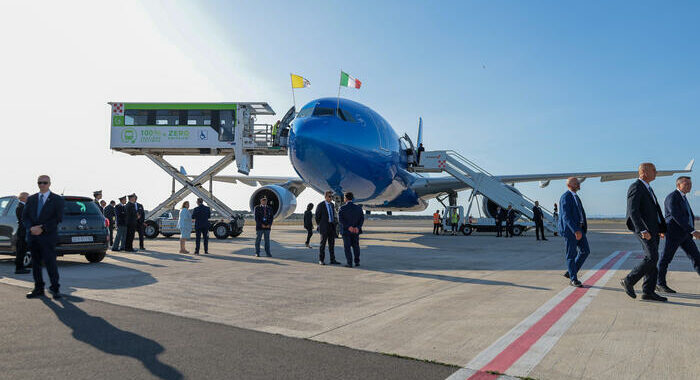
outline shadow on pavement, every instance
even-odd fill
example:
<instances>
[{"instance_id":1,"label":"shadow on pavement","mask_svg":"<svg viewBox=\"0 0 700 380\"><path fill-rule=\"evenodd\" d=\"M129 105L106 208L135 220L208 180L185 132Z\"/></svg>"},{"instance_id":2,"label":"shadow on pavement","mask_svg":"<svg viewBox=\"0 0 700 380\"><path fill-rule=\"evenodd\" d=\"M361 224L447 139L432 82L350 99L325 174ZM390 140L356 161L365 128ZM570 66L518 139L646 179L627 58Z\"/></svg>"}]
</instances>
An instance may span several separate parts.
<instances>
[{"instance_id":1,"label":"shadow on pavement","mask_svg":"<svg viewBox=\"0 0 700 380\"><path fill-rule=\"evenodd\" d=\"M164 347L157 342L134 333L122 330L111 324L103 318L90 315L72 303L83 301L78 297L70 296L60 300L60 306L47 298L42 299L45 305L52 310L61 322L72 330L72 335L75 339L90 345L107 354L131 357L139 361L155 376L162 379L180 379L184 376L176 369L160 361L157 356L165 351Z\"/></svg>"}]
</instances>

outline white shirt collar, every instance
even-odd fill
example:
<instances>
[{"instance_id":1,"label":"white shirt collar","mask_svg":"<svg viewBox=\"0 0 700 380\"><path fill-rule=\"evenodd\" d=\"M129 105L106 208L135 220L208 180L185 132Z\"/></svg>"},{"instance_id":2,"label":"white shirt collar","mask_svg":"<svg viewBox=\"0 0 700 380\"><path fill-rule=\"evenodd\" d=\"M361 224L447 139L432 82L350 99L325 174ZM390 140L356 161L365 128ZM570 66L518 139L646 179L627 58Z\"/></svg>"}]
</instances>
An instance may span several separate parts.
<instances>
[{"instance_id":1,"label":"white shirt collar","mask_svg":"<svg viewBox=\"0 0 700 380\"><path fill-rule=\"evenodd\" d=\"M687 195L680 190L681 189L676 189L676 191L678 191L681 195L681 196L685 198L686 196Z\"/></svg>"},{"instance_id":2,"label":"white shirt collar","mask_svg":"<svg viewBox=\"0 0 700 380\"><path fill-rule=\"evenodd\" d=\"M577 194L577 193L571 190L567 190L575 197Z\"/></svg>"},{"instance_id":3,"label":"white shirt collar","mask_svg":"<svg viewBox=\"0 0 700 380\"><path fill-rule=\"evenodd\" d=\"M644 184L647 189L651 188L650 187L650 184L649 183L645 181L640 178L638 179Z\"/></svg>"}]
</instances>

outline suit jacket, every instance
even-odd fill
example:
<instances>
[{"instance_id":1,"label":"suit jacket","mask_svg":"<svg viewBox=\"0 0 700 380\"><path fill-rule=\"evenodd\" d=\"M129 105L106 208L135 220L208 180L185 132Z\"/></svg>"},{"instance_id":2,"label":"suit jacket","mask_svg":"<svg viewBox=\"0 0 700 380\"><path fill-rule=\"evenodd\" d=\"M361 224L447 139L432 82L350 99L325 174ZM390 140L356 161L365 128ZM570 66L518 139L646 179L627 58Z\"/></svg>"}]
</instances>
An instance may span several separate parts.
<instances>
[{"instance_id":1,"label":"suit jacket","mask_svg":"<svg viewBox=\"0 0 700 380\"><path fill-rule=\"evenodd\" d=\"M693 212L686 203L679 191L675 190L667 196L664 201L667 227L669 237L680 237L691 234L695 230L694 225L694 219L695 217ZM693 222L691 225L691 219Z\"/></svg>"},{"instance_id":2,"label":"suit jacket","mask_svg":"<svg viewBox=\"0 0 700 380\"><path fill-rule=\"evenodd\" d=\"M362 232L362 227L364 220L364 213L361 206L357 205L352 202L347 202L346 204L340 207L338 214L339 220L343 234L353 234L347 229L350 227L355 227L359 228L359 234L363 233Z\"/></svg>"},{"instance_id":3,"label":"suit jacket","mask_svg":"<svg viewBox=\"0 0 700 380\"><path fill-rule=\"evenodd\" d=\"M507 210L507 213L506 220L508 224L513 224L516 218L516 211L513 209L509 210Z\"/></svg>"},{"instance_id":4,"label":"suit jacket","mask_svg":"<svg viewBox=\"0 0 700 380\"><path fill-rule=\"evenodd\" d=\"M145 212L142 204L136 202L137 208L137 224L142 226L145 221Z\"/></svg>"},{"instance_id":5,"label":"suit jacket","mask_svg":"<svg viewBox=\"0 0 700 380\"><path fill-rule=\"evenodd\" d=\"M642 180L637 180L630 185L627 196L627 223L628 229L636 233L640 233L645 230L653 235L666 232L667 226L657 200L646 187Z\"/></svg>"},{"instance_id":6,"label":"suit jacket","mask_svg":"<svg viewBox=\"0 0 700 380\"><path fill-rule=\"evenodd\" d=\"M561 213L558 220L558 227L560 235L570 238L575 238L575 231L581 231L584 235L587 231L587 217L582 202L579 205L571 191L566 191L560 198L559 206Z\"/></svg>"},{"instance_id":7,"label":"suit jacket","mask_svg":"<svg viewBox=\"0 0 700 380\"><path fill-rule=\"evenodd\" d=\"M501 208L500 212L496 215L496 221L502 223L507 217L507 210L502 208Z\"/></svg>"},{"instance_id":8,"label":"suit jacket","mask_svg":"<svg viewBox=\"0 0 700 380\"><path fill-rule=\"evenodd\" d=\"M136 227L138 223L137 208L134 203L128 202L124 205L126 217L126 225L129 227Z\"/></svg>"},{"instance_id":9,"label":"suit jacket","mask_svg":"<svg viewBox=\"0 0 700 380\"><path fill-rule=\"evenodd\" d=\"M543 214L541 209L539 206L535 206L534 208L533 206L533 221L537 223L539 223L543 222Z\"/></svg>"},{"instance_id":10,"label":"suit jacket","mask_svg":"<svg viewBox=\"0 0 700 380\"><path fill-rule=\"evenodd\" d=\"M273 214L272 209L269 205L265 207L259 205L254 208L254 213L256 225L256 231L267 229L271 229L272 224L274 215ZM263 223L264 224L269 226L266 228L262 227Z\"/></svg>"},{"instance_id":11,"label":"suit jacket","mask_svg":"<svg viewBox=\"0 0 700 380\"><path fill-rule=\"evenodd\" d=\"M192 217L195 221L195 229L199 230L208 229L209 227L209 219L211 215L211 210L208 206L202 205L198 205L200 206L195 207L192 213Z\"/></svg>"},{"instance_id":12,"label":"suit jacket","mask_svg":"<svg viewBox=\"0 0 700 380\"><path fill-rule=\"evenodd\" d=\"M310 210L306 210L304 214L304 228L307 229L313 229L313 218L314 218L313 214Z\"/></svg>"},{"instance_id":13,"label":"suit jacket","mask_svg":"<svg viewBox=\"0 0 700 380\"><path fill-rule=\"evenodd\" d=\"M96 200L94 200L94 202L100 210L100 211L104 216L104 208L101 206L100 201Z\"/></svg>"},{"instance_id":14,"label":"suit jacket","mask_svg":"<svg viewBox=\"0 0 700 380\"><path fill-rule=\"evenodd\" d=\"M24 225L23 218L23 211L25 206L24 204L20 202L17 207L15 211L16 216L18 223L17 232L16 230L16 235L18 239L26 239L26 229Z\"/></svg>"},{"instance_id":15,"label":"suit jacket","mask_svg":"<svg viewBox=\"0 0 700 380\"><path fill-rule=\"evenodd\" d=\"M104 217L110 220L110 222L113 226L114 222L115 216L115 206L109 205L108 205L104 208L103 213Z\"/></svg>"},{"instance_id":16,"label":"suit jacket","mask_svg":"<svg viewBox=\"0 0 700 380\"><path fill-rule=\"evenodd\" d=\"M330 202L330 207L333 214L332 218L333 222L329 222L329 215L325 201L323 201L316 206L315 216L316 222L318 227L321 234L325 234L329 231L335 231L338 220L337 215L335 211L335 207L334 203Z\"/></svg>"},{"instance_id":17,"label":"suit jacket","mask_svg":"<svg viewBox=\"0 0 700 380\"><path fill-rule=\"evenodd\" d=\"M127 222L126 221L126 210L125 205L119 204L117 204L114 208L115 217L117 226L126 226Z\"/></svg>"},{"instance_id":18,"label":"suit jacket","mask_svg":"<svg viewBox=\"0 0 700 380\"><path fill-rule=\"evenodd\" d=\"M55 243L58 237L58 224L61 223L63 217L64 201L63 197L51 192L41 210L41 214L37 216L39 197L39 193L33 195L29 197L23 210L22 219L26 230L29 231L32 226L43 225L43 231L40 237L51 239Z\"/></svg>"}]
</instances>

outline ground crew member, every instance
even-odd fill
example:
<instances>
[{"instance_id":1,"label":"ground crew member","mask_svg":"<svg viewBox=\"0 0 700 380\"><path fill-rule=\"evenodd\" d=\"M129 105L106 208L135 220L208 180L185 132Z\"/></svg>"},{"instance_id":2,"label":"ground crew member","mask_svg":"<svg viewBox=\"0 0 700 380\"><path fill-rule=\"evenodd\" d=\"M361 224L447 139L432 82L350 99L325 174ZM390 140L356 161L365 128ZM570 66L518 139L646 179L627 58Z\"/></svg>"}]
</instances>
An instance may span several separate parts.
<instances>
[{"instance_id":1,"label":"ground crew member","mask_svg":"<svg viewBox=\"0 0 700 380\"><path fill-rule=\"evenodd\" d=\"M272 130L272 136L273 146L278 146L278 130L280 122L279 120L273 125Z\"/></svg>"},{"instance_id":2,"label":"ground crew member","mask_svg":"<svg viewBox=\"0 0 700 380\"><path fill-rule=\"evenodd\" d=\"M457 228L459 221L459 216L455 209L452 215L451 219L452 229L452 235L454 236L456 234Z\"/></svg>"},{"instance_id":3,"label":"ground crew member","mask_svg":"<svg viewBox=\"0 0 700 380\"><path fill-rule=\"evenodd\" d=\"M433 234L438 235L439 235L439 231L441 223L440 218L439 210L435 210L437 211L433 214L433 221L434 225L433 230Z\"/></svg>"}]
</instances>

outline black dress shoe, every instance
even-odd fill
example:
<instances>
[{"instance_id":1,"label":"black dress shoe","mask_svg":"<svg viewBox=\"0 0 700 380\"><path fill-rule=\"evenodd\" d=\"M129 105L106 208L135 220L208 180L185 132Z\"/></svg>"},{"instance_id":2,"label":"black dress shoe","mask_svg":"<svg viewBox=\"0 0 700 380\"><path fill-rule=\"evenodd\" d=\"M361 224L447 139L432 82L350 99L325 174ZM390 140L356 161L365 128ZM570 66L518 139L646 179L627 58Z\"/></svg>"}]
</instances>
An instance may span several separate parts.
<instances>
[{"instance_id":1,"label":"black dress shoe","mask_svg":"<svg viewBox=\"0 0 700 380\"><path fill-rule=\"evenodd\" d=\"M676 291L672 289L665 285L657 285L656 287L656 291L661 292L672 294L677 293Z\"/></svg>"},{"instance_id":2,"label":"black dress shoe","mask_svg":"<svg viewBox=\"0 0 700 380\"><path fill-rule=\"evenodd\" d=\"M267 252L266 257L272 257L272 255L268 253Z\"/></svg>"},{"instance_id":3,"label":"black dress shoe","mask_svg":"<svg viewBox=\"0 0 700 380\"><path fill-rule=\"evenodd\" d=\"M354 266L351 264L347 264L343 266L350 268L351 268Z\"/></svg>"},{"instance_id":4,"label":"black dress shoe","mask_svg":"<svg viewBox=\"0 0 700 380\"><path fill-rule=\"evenodd\" d=\"M324 261L319 261L319 265L326 265Z\"/></svg>"},{"instance_id":5,"label":"black dress shoe","mask_svg":"<svg viewBox=\"0 0 700 380\"><path fill-rule=\"evenodd\" d=\"M571 286L578 287L582 287L582 283L576 279L570 281Z\"/></svg>"},{"instance_id":6,"label":"black dress shoe","mask_svg":"<svg viewBox=\"0 0 700 380\"><path fill-rule=\"evenodd\" d=\"M256 257L260 257L260 254L258 253L255 254Z\"/></svg>"},{"instance_id":7,"label":"black dress shoe","mask_svg":"<svg viewBox=\"0 0 700 380\"><path fill-rule=\"evenodd\" d=\"M568 279L570 279L570 275L568 271L564 273L563 276Z\"/></svg>"},{"instance_id":8,"label":"black dress shoe","mask_svg":"<svg viewBox=\"0 0 700 380\"><path fill-rule=\"evenodd\" d=\"M547 241L549 239L544 238L541 240Z\"/></svg>"},{"instance_id":9,"label":"black dress shoe","mask_svg":"<svg viewBox=\"0 0 700 380\"><path fill-rule=\"evenodd\" d=\"M43 289L42 290L38 290L36 289L26 294L26 298L30 299L37 298L45 296L45 293Z\"/></svg>"},{"instance_id":10,"label":"black dress shoe","mask_svg":"<svg viewBox=\"0 0 700 380\"><path fill-rule=\"evenodd\" d=\"M650 293L652 294L642 294L641 299L644 300L652 301L667 302L667 298L659 295L655 293Z\"/></svg>"},{"instance_id":11,"label":"black dress shoe","mask_svg":"<svg viewBox=\"0 0 700 380\"><path fill-rule=\"evenodd\" d=\"M53 299L57 300L62 298L62 295L57 291L53 292L55 291L50 291L53 297Z\"/></svg>"},{"instance_id":12,"label":"black dress shoe","mask_svg":"<svg viewBox=\"0 0 700 380\"><path fill-rule=\"evenodd\" d=\"M358 263L355 263L355 267L361 266L360 265L359 261Z\"/></svg>"},{"instance_id":13,"label":"black dress shoe","mask_svg":"<svg viewBox=\"0 0 700 380\"><path fill-rule=\"evenodd\" d=\"M341 263L337 261L334 260L330 262L330 264L335 265L340 265Z\"/></svg>"},{"instance_id":14,"label":"black dress shoe","mask_svg":"<svg viewBox=\"0 0 700 380\"><path fill-rule=\"evenodd\" d=\"M31 271L27 269L16 269L15 272L15 274L26 274L31 273Z\"/></svg>"},{"instance_id":15,"label":"black dress shoe","mask_svg":"<svg viewBox=\"0 0 700 380\"><path fill-rule=\"evenodd\" d=\"M628 296L634 299L635 297L636 299L636 294L632 285L629 284L625 278L624 277L621 281L620 279L620 283Z\"/></svg>"}]
</instances>

